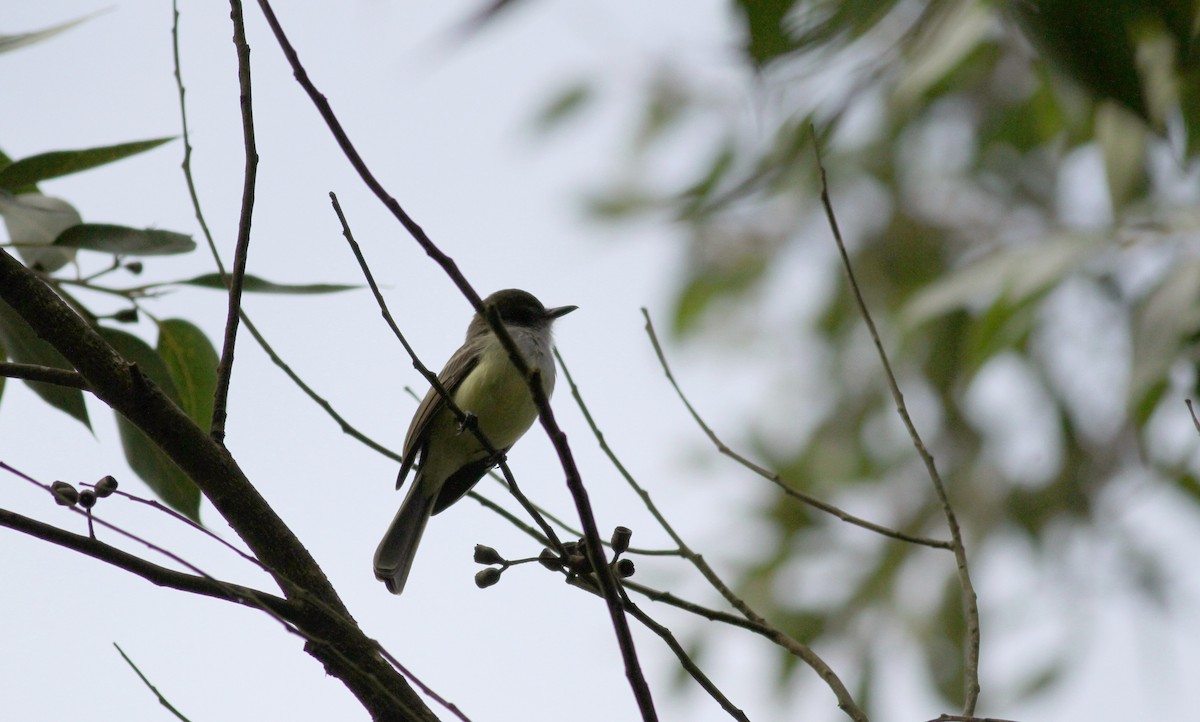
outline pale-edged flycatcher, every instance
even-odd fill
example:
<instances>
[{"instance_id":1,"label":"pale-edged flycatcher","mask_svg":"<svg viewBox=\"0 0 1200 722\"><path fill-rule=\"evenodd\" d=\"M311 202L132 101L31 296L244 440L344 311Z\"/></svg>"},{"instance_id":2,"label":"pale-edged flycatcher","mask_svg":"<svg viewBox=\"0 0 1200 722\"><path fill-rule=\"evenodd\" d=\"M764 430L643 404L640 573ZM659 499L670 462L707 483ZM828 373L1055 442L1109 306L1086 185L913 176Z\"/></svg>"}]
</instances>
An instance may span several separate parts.
<instances>
[{"instance_id":1,"label":"pale-edged flycatcher","mask_svg":"<svg viewBox=\"0 0 1200 722\"><path fill-rule=\"evenodd\" d=\"M398 489L415 465L415 480L374 555L375 574L394 595L402 592L427 520L465 495L500 459L488 451L471 428L464 428L436 389L431 388L416 410L406 436L397 483ZM530 428L538 414L526 379L521 375L485 317L476 312L470 323L464 343L449 359L437 377L458 408L463 411L496 451L503 455ZM551 328L554 320L578 308L570 305L546 309L534 295L516 288L494 292L483 301L485 309L494 309L529 367L538 370L547 398L553 393L555 378Z\"/></svg>"}]
</instances>

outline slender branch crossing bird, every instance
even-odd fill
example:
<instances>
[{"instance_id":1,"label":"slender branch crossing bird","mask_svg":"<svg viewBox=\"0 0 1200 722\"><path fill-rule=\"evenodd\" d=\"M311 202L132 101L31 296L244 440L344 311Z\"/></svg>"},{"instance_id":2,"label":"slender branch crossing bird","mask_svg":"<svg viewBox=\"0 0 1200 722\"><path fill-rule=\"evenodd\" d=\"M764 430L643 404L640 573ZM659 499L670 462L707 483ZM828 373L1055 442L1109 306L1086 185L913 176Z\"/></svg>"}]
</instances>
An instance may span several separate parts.
<instances>
[{"instance_id":1,"label":"slender branch crossing bird","mask_svg":"<svg viewBox=\"0 0 1200 722\"><path fill-rule=\"evenodd\" d=\"M465 495L517 440L531 427L538 413L528 386L484 316L476 313L470 322L463 345L451 356L437 378L454 402L497 453L490 453L471 429L463 427L437 390L432 387L418 406L407 433L397 483L399 489L411 468L416 470L414 481L374 555L374 573L394 595L402 593L427 521ZM555 382L551 327L556 319L576 309L576 305L547 308L532 294L515 288L493 292L483 302L485 309L498 315L529 368L538 370L546 397L552 394Z\"/></svg>"}]
</instances>

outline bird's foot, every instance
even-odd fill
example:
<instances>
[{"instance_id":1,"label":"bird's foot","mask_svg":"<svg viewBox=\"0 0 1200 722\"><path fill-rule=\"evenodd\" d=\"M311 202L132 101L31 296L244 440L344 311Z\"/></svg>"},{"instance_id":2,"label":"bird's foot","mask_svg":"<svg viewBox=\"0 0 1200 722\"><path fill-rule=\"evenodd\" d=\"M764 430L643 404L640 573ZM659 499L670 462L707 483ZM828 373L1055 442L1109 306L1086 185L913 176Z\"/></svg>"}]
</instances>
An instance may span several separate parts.
<instances>
[{"instance_id":1,"label":"bird's foot","mask_svg":"<svg viewBox=\"0 0 1200 722\"><path fill-rule=\"evenodd\" d=\"M473 432L478 429L478 418L473 412L466 411L463 418L458 424L458 433L460 434L468 431Z\"/></svg>"}]
</instances>

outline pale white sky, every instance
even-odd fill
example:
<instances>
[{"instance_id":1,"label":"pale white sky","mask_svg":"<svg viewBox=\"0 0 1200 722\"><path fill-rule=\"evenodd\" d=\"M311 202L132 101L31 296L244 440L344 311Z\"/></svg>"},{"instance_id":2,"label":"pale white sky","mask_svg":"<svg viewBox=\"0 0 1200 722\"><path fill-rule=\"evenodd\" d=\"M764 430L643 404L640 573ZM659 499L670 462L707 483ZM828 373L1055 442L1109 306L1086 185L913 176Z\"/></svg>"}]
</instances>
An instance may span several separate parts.
<instances>
[{"instance_id":1,"label":"pale white sky","mask_svg":"<svg viewBox=\"0 0 1200 722\"><path fill-rule=\"evenodd\" d=\"M736 77L735 36L725 3L524 3L473 39L451 42L454 25L480 3L358 2L318 9L278 3L277 11L312 76L383 183L483 293L509 285L527 288L549 304L582 307L558 325L557 340L607 437L684 535L720 568L752 555L763 538L750 513L770 490L714 457L666 386L645 337L638 308L647 305L664 326L680 255L669 225L597 227L583 217L580 194L621 167L622 139L635 118L636 92L661 60L669 60L717 82ZM611 720L636 718L614 641L601 604L536 568L517 568L489 591L474 588L471 547L484 542L513 557L537 554L524 537L469 500L432 521L404 597L387 595L369 571L370 555L398 503L394 464L346 437L243 336L231 401L228 444L249 476L315 555L361 624L428 684L476 720ZM366 719L355 700L263 614L159 588L125 573L11 531L0 530L0 697L5 720L160 720L168 717L111 647L116 642L191 720ZM360 282L326 195L335 190L401 324L427 364L436 367L459 343L470 309L443 275L359 183L291 76L254 5L248 6L260 164L250 271L285 282ZM170 55L169 4L130 1L57 38L0 58L0 146L12 157L177 134L180 125ZM423 387L365 292L319 297L248 297L245 307L285 359L360 429L397 448L414 405L403 386ZM1022 719L1086 720L1166 717L1199 701L1181 689L1198 660L1172 640L1147 640L1128 619L1145 614L1120 597L1093 610L1102 640L1090 641L1089 668L1056 699L1015 709L985 694L982 713ZM227 4L183 2L183 63L200 196L223 253L231 254L241 190L240 118ZM0 458L43 480L92 481L111 472L128 491L145 492L123 462L110 412L91 402L95 433L42 405L20 383L9 383L0 404ZM159 227L199 235L179 169L179 142L118 164L43 185L44 192L70 199L88 221ZM721 633L702 666L753 720L842 720L830 694L805 671L787 690L777 690L774 654L755 637ZM562 383L554 405L582 465L602 529L630 525L637 546L666 545L643 509L600 455ZM154 513L108 500L97 511L225 579L266 586L264 579L219 547ZM664 720L722 720L727 716L688 681L676 689L677 666L661 642L638 630L637 643ZM696 403L729 434L742 427L737 392L756 380L678 350L676 368ZM598 108L549 141L533 137L529 120L554 88L580 78L603 77ZM525 490L554 510L571 509L551 447L532 431L510 457ZM931 719L944 710L914 684L901 650L884 694L895 700L880 721ZM16 4L4 13L0 33L27 32L104 8L72 1ZM217 339L224 313L219 293L186 290L151 305L154 314L191 318ZM79 531L79 522L19 480L0 477L0 506ZM680 565L641 562L639 580L718 604ZM148 279L180 278L209 270L200 252L189 257L147 259ZM1022 666L1021 652L985 646L985 672L1010 681ZM1007 576L1026 574L1014 558L991 560L980 590L1002 596ZM686 640L704 625L644 604ZM207 505L201 513L214 530L234 538ZM1014 622L984 617L985 632ZM1030 598L1029 616L1049 614ZM1178 543L1166 524L1162 544Z\"/></svg>"}]
</instances>

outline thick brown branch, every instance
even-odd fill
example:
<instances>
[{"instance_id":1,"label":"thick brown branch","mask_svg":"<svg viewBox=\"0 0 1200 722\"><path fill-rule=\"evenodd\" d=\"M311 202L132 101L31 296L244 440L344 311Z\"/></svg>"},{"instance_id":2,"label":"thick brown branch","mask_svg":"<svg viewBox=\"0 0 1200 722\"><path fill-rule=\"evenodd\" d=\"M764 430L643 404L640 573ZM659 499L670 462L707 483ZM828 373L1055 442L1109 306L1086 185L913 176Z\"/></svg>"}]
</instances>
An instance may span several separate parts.
<instances>
[{"instance_id":1,"label":"thick brown branch","mask_svg":"<svg viewBox=\"0 0 1200 722\"><path fill-rule=\"evenodd\" d=\"M141 577L158 586L211 597L255 608L265 607L277 615L286 619L291 611L289 602L279 597L246 587L164 567L90 537L73 533L5 509L0 509L0 526L10 528L102 561Z\"/></svg>"},{"instance_id":2,"label":"thick brown branch","mask_svg":"<svg viewBox=\"0 0 1200 722\"><path fill-rule=\"evenodd\" d=\"M430 711L355 625L338 595L310 554L251 484L228 451L203 431L135 365L127 363L86 321L68 307L44 282L10 255L0 249L0 296L80 373L94 395L138 427L192 479L268 569L288 598L299 603L301 624L310 638L333 641L328 644L310 644L307 651L322 662L329 673L343 681L376 718L407 719L435 719Z\"/></svg>"}]
</instances>

